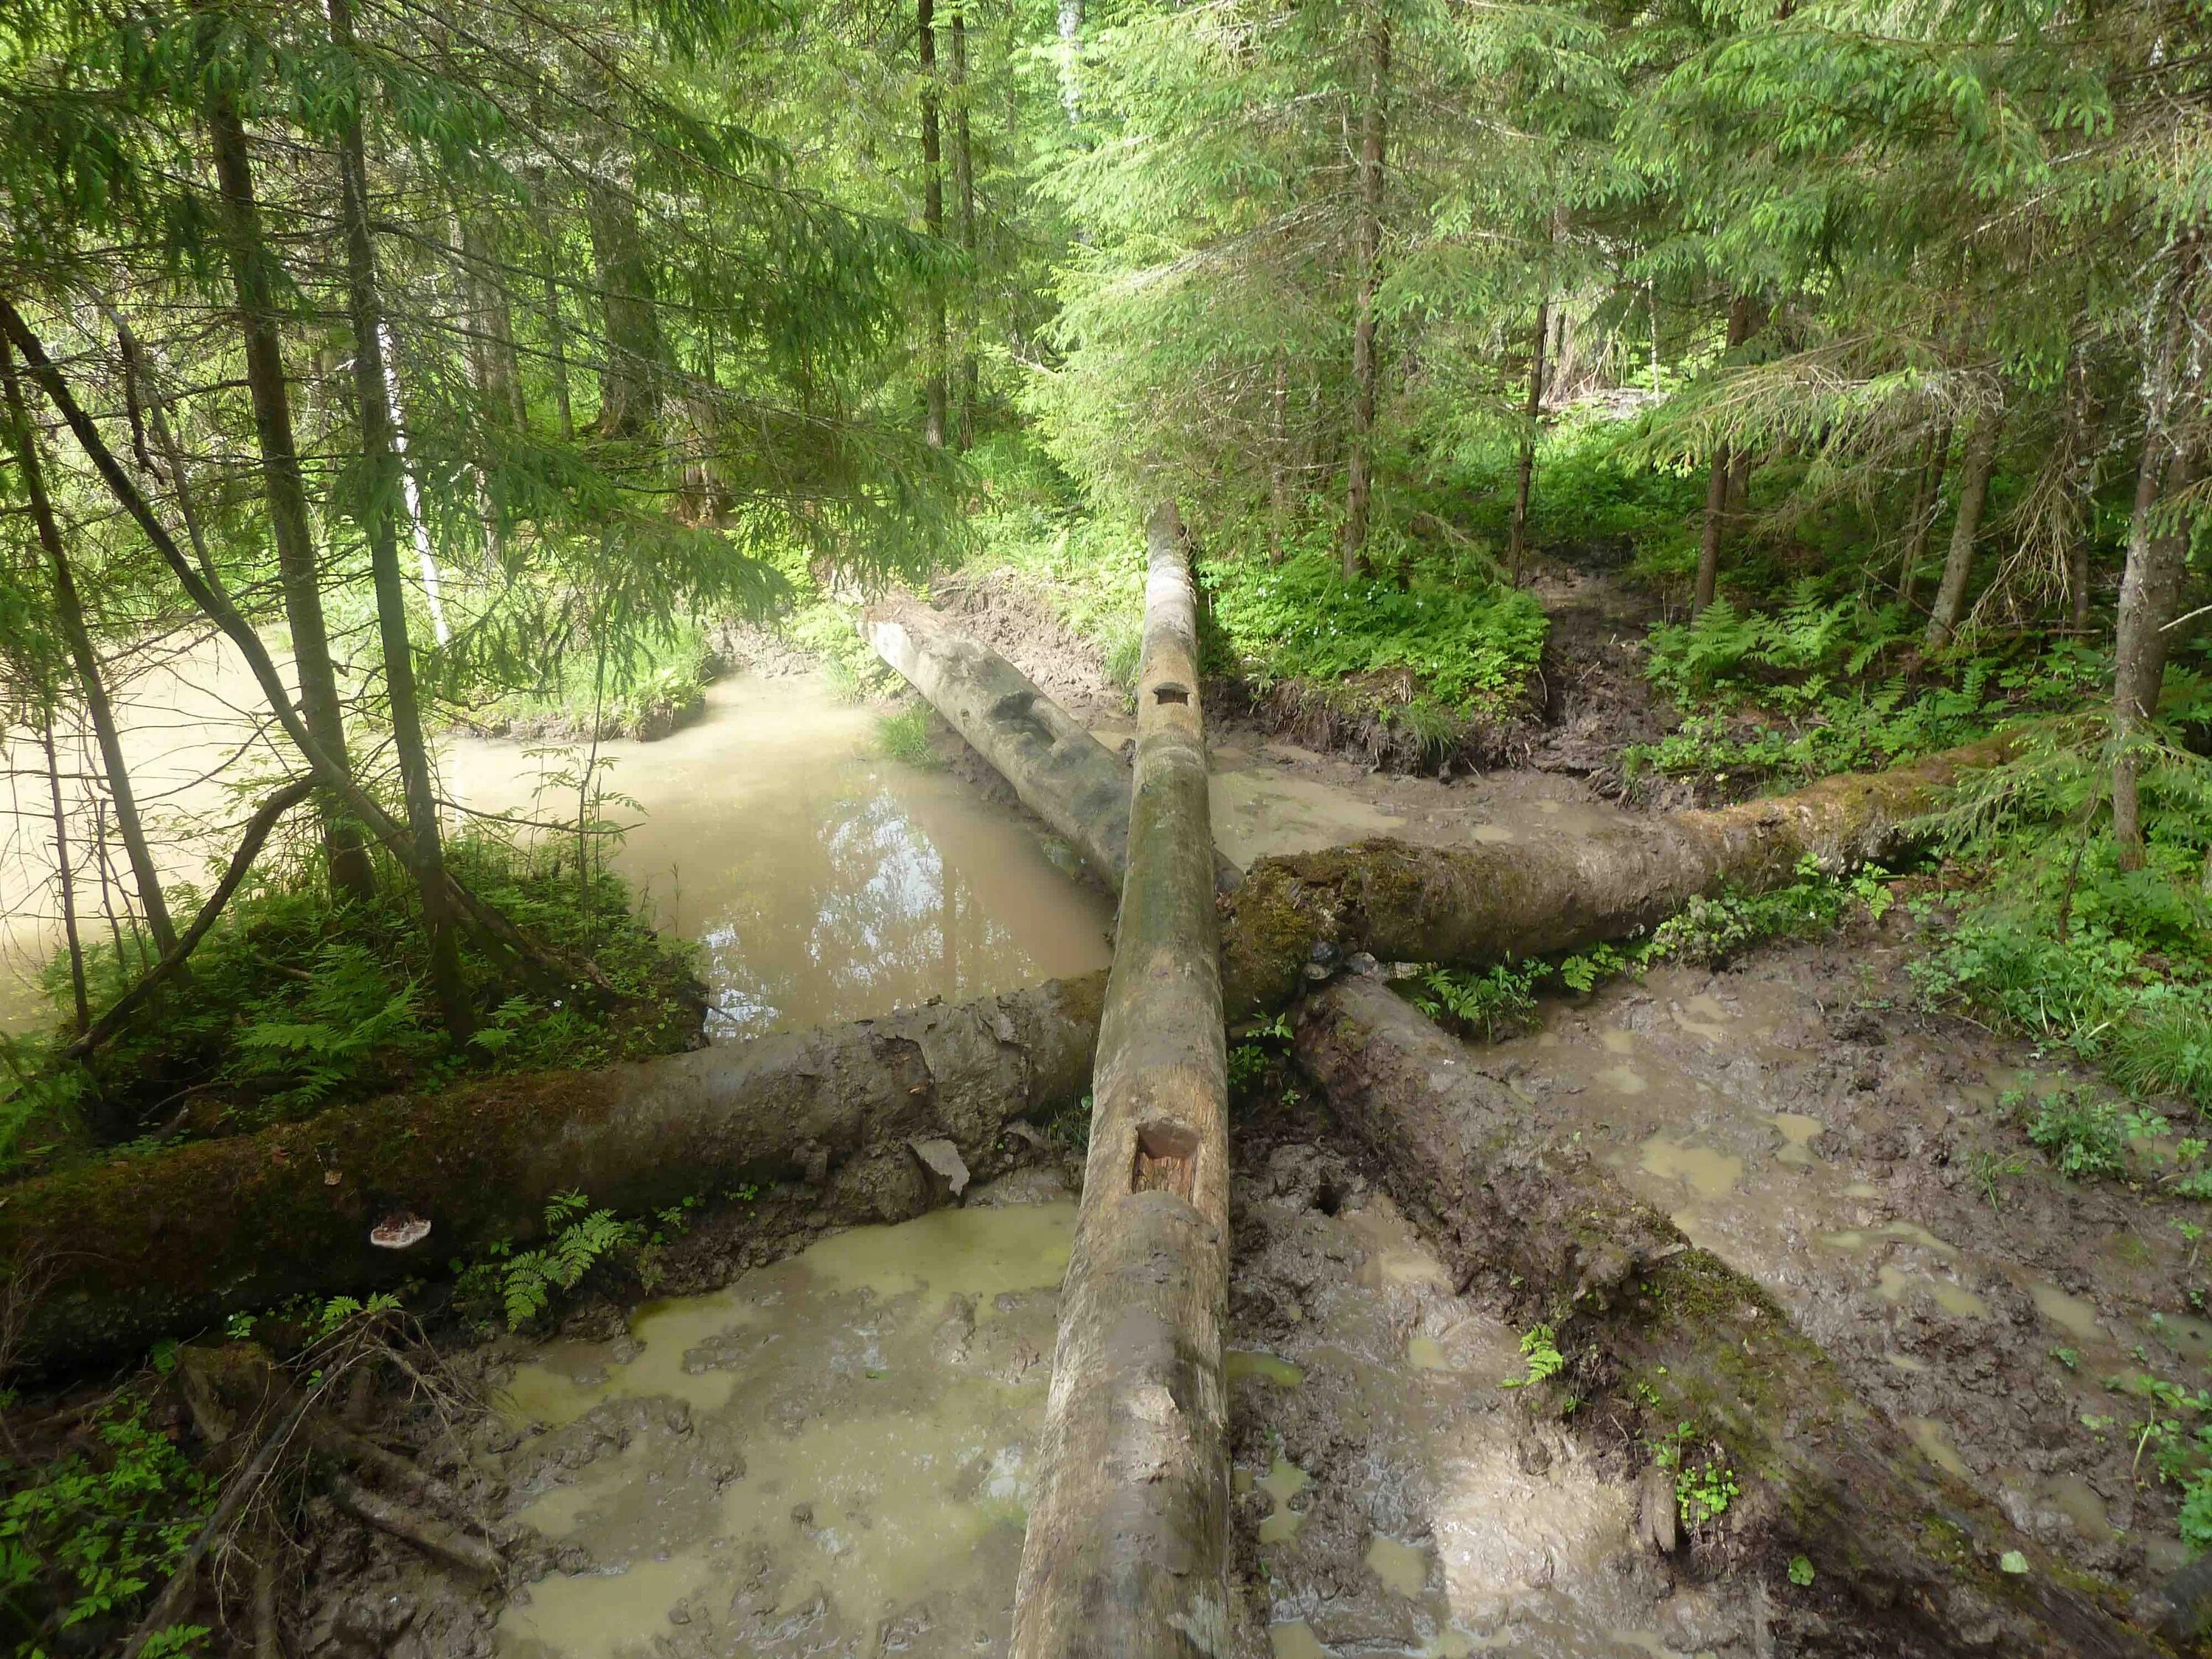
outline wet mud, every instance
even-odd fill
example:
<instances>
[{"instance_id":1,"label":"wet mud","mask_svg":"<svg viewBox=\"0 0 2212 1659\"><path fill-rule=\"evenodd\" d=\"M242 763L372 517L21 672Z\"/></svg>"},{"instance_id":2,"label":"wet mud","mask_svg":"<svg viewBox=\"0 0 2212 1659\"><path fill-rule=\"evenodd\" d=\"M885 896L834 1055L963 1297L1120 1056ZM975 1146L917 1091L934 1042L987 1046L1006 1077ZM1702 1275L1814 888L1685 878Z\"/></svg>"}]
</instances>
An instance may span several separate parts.
<instances>
[{"instance_id":1,"label":"wet mud","mask_svg":"<svg viewBox=\"0 0 2212 1659\"><path fill-rule=\"evenodd\" d=\"M1666 1210L1686 1235L1757 1280L1835 1360L1856 1391L1899 1424L1927 1460L1975 1487L2070 1566L2129 1586L2154 1624L2157 1589L2185 1560L2175 1523L2179 1492L2156 1470L2163 1424L2193 1433L2195 1413L2156 1401L2159 1390L2205 1389L2212 1328L2199 1309L2211 1275L2178 1224L2196 1222L2200 1206L2165 1199L2154 1182L2069 1181L2028 1143L2020 1114L1999 1105L2007 1091L2087 1083L2032 1050L1953 1018L1914 1013L1903 924L1824 945L1770 948L1724 971L1676 967L1543 1007L1540 1028L1507 1042L1470 1048L1480 1066L1575 1131L1637 1195Z\"/></svg>"},{"instance_id":2,"label":"wet mud","mask_svg":"<svg viewBox=\"0 0 2212 1659\"><path fill-rule=\"evenodd\" d=\"M1457 1294L1447 1267L1402 1215L1334 1146L1323 1116L1290 1110L1249 1115L1239 1127L1231 1337L1236 1566L1245 1599L1239 1658L1307 1659L1354 1654L1446 1659L1493 1651L1542 1659L1624 1659L1649 1655L1747 1655L1763 1651L1761 1587L1689 1583L1633 1541L1637 1485L1620 1461L1531 1409L1511 1383L1527 1374L1517 1330L1483 1302Z\"/></svg>"}]
</instances>

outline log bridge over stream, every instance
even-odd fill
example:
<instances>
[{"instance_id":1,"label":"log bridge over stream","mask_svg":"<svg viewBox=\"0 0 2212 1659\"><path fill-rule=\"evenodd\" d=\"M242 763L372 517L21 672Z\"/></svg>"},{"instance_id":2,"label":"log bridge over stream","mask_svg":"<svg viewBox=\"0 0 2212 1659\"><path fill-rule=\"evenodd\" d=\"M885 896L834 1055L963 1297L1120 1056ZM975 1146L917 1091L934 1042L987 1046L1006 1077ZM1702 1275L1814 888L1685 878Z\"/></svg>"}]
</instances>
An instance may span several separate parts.
<instances>
[{"instance_id":1,"label":"log bridge over stream","mask_svg":"<svg viewBox=\"0 0 2212 1659\"><path fill-rule=\"evenodd\" d=\"M368 1244L369 1224L394 1206L432 1220L444 1252L532 1234L546 1198L574 1187L632 1212L743 1180L795 1181L815 1224L904 1219L1004 1165L1028 1124L1091 1097L1090 1147L1016 1604L1016 1659L1226 1659L1237 1613L1228 1569L1231 1493L1223 1340L1231 1266L1225 1024L1294 1010L1293 1056L1465 1282L1509 1284L1591 1389L1638 1376L1653 1422L1694 1421L1727 1448L1746 1489L1732 1510L1734 1568L1780 1576L1795 1554L1820 1561L1822 1612L1847 1653L2140 1656L2191 1650L2188 1591L2151 1615L2053 1559L1863 1402L1768 1294L1631 1195L1567 1133L1477 1071L1462 1048L1358 965L1369 958L1474 966L1633 935L1699 896L1786 885L1808 855L1834 871L1893 854L1960 772L2003 758L1999 739L1878 775L1836 777L1780 799L1664 816L1537 846L1424 848L1382 840L1232 868L1212 848L1193 588L1179 520L1167 503L1152 515L1133 771L1003 659L917 606L871 611L861 626L876 647L1120 897L1113 966L1104 975L590 1073L497 1079L22 1182L0 1198L0 1277L18 1364L80 1363L295 1296L394 1281L413 1265ZM1641 1522L1649 1548L1678 1548L1670 1506Z\"/></svg>"}]
</instances>

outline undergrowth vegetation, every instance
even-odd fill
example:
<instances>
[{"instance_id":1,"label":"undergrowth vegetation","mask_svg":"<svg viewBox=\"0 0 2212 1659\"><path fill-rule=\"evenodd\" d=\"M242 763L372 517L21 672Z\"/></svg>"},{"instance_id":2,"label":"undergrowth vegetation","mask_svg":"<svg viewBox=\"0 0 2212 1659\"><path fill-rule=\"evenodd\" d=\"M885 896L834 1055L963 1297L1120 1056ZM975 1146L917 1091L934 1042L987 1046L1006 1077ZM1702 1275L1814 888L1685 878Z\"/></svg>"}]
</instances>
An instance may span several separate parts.
<instances>
[{"instance_id":1,"label":"undergrowth vegetation","mask_svg":"<svg viewBox=\"0 0 2212 1659\"><path fill-rule=\"evenodd\" d=\"M1774 610L1740 609L1723 597L1688 622L1655 626L1647 641L1646 675L1683 713L1679 726L1655 743L1631 745L1622 757L1626 777L1680 780L1702 799L1730 799L1771 788L1790 788L1839 771L1879 769L1963 743L2018 716L2073 709L2109 675L2109 662L2071 641L1927 663L1917 656L1917 618L1896 604L1875 605L1857 592L1827 598L1815 580L1800 578Z\"/></svg>"},{"instance_id":2,"label":"undergrowth vegetation","mask_svg":"<svg viewBox=\"0 0 2212 1659\"><path fill-rule=\"evenodd\" d=\"M1485 544L1462 540L1438 548L1407 542L1370 574L1348 581L1327 535L1315 532L1267 552L1241 544L1198 547L1196 562L1209 671L1234 677L1260 693L1289 683L1326 698L1343 714L1369 715L1408 731L1420 744L1446 750L1466 721L1505 718L1523 704L1547 634L1543 608L1532 594L1504 583ZM1043 600L1066 627L1097 647L1110 679L1126 692L1133 688L1140 649L1146 556L1141 534L1089 511L1070 485L1031 447L1007 440L977 453L986 508L975 518L969 568L978 573L1008 572Z\"/></svg>"},{"instance_id":3,"label":"undergrowth vegetation","mask_svg":"<svg viewBox=\"0 0 2212 1659\"><path fill-rule=\"evenodd\" d=\"M464 968L482 1018L465 1045L454 1046L439 1027L427 995L428 947L409 890L387 872L373 901L335 902L303 841L263 862L191 956L190 974L164 986L152 1006L82 1067L44 1065L51 1043L9 1040L0 1086L0 1170L17 1168L91 1145L238 1133L393 1090L439 1088L469 1073L593 1065L683 1048L696 1035L702 997L688 944L659 936L594 843L588 870L579 869L575 837L556 836L529 848L474 830L447 843L452 869L479 895L554 948L592 957L616 994L599 1005L534 994L514 979L512 968L465 947ZM89 944L85 956L94 1007L105 1006L144 972L144 957L122 938ZM70 998L64 962L50 968L46 986L59 1012Z\"/></svg>"}]
</instances>

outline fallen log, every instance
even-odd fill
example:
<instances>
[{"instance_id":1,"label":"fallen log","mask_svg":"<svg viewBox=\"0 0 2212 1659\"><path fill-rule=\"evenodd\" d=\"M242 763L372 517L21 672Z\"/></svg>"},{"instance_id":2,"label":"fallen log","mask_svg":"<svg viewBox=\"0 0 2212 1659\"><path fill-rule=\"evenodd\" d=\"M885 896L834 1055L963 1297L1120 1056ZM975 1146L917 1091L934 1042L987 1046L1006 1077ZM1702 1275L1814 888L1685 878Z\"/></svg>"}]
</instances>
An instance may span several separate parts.
<instances>
[{"instance_id":1,"label":"fallen log","mask_svg":"<svg viewBox=\"0 0 2212 1659\"><path fill-rule=\"evenodd\" d=\"M1378 1158L1393 1198L1422 1219L1458 1274L1491 1274L1532 1304L1586 1378L1618 1385L1605 1410L1643 1427L1655 1443L1684 1422L1722 1445L1745 1491L1729 1507L1738 1538L1753 1540L1778 1583L1782 1563L1800 1553L1815 1564L1824 1594L1850 1597L1844 1621L1856 1635L1895 1631L1897 1654L2146 1656L2156 1650L2087 1580L2042 1554L1989 1504L1937 1468L1850 1389L1832 1363L1756 1283L1688 1242L1665 1216L1629 1196L1568 1130L1481 1070L1474 1057L1374 977L1348 975L1308 1000L1297 1016L1293 1053L1340 1119ZM2031 1564L2024 1574L2001 1567L2011 1550Z\"/></svg>"},{"instance_id":2,"label":"fallen log","mask_svg":"<svg viewBox=\"0 0 2212 1659\"><path fill-rule=\"evenodd\" d=\"M859 622L862 636L1010 783L1021 802L1078 851L1112 890L1119 891L1127 862L1131 775L1120 757L995 652L950 628L943 618L920 605L872 607Z\"/></svg>"},{"instance_id":3,"label":"fallen log","mask_svg":"<svg viewBox=\"0 0 2212 1659\"><path fill-rule=\"evenodd\" d=\"M610 1203L629 1164L617 1160L603 1177L583 1160L631 1075L670 1079L672 1092L647 1088L647 1122L682 1146L689 1115L710 1128L728 1110L748 1123L765 1168L800 1144L858 1145L801 1122L830 1122L847 1101L854 1133L880 1106L877 1048L907 1054L911 1021L951 1031L962 1014L1009 1007L1013 1023L1044 1018L1037 1058L970 1071L972 1097L1012 1119L1080 1097L1089 1070L1103 976L954 1009L927 1010L814 1034L791 1034L609 1073L505 1079L428 1102L389 1101L235 1139L190 1145L0 1188L0 1302L52 1279L17 1346L21 1358L58 1356L79 1341L88 1361L296 1293L387 1282L416 1265L364 1243L382 1207L413 1210L434 1222L437 1261L476 1239L530 1237L547 1193L578 1187ZM1892 853L1952 777L2004 754L1992 741L1883 775L1832 778L1796 794L1712 812L1680 813L1542 844L1431 848L1382 842L1259 862L1235 896L1219 902L1224 1006L1232 1018L1274 1010L1296 992L1314 947L1464 964L1583 945L1651 926L1698 893L1786 884L1808 851L1836 866ZM714 1148L692 1189L744 1157L733 1141ZM793 1077L791 1131L779 1127L775 1079ZM724 1104L708 1079L725 1073L757 1078ZM674 1197L688 1177L674 1157L654 1169L673 1184Z\"/></svg>"},{"instance_id":4,"label":"fallen log","mask_svg":"<svg viewBox=\"0 0 2212 1659\"><path fill-rule=\"evenodd\" d=\"M1882 773L1840 775L1790 794L1716 810L1680 811L1540 842L1435 848L1382 840L1258 861L1225 906L1222 924L1224 1006L1231 1019L1267 1013L1291 1000L1316 950L1329 957L1364 951L1381 959L1471 966L1582 947L1648 930L1697 897L1788 886L1808 856L1832 873L1893 856L1911 841L1914 822L1931 811L1963 773L2003 761L2013 745L2000 736Z\"/></svg>"},{"instance_id":5,"label":"fallen log","mask_svg":"<svg viewBox=\"0 0 2212 1659\"><path fill-rule=\"evenodd\" d=\"M1222 1344L1229 1273L1226 1063L1217 955L1206 761L1198 695L1195 604L1174 507L1164 504L1152 518L1128 864L1101 1030L1086 1176L1062 1304L1054 1365L1018 1588L1012 1651L1019 1659L1218 1657L1227 1650L1229 1474Z\"/></svg>"},{"instance_id":6,"label":"fallen log","mask_svg":"<svg viewBox=\"0 0 2212 1659\"><path fill-rule=\"evenodd\" d=\"M1078 1102L1087 1088L1105 978L1098 974L969 1003L750 1041L596 1071L496 1079L423 1097L402 1097L335 1109L299 1123L100 1163L0 1188L0 1283L38 1288L20 1316L10 1359L33 1368L131 1354L155 1338L201 1327L230 1312L267 1309L295 1295L390 1284L501 1239L527 1240L538 1231L546 1199L568 1189L632 1214L743 1183L806 1178L830 1220L896 1219L920 1212L941 1188L910 1143L945 1139L979 1172L1004 1165L1003 1126ZM371 1228L396 1214L428 1223L428 1244L394 1249L372 1244Z\"/></svg>"}]
</instances>

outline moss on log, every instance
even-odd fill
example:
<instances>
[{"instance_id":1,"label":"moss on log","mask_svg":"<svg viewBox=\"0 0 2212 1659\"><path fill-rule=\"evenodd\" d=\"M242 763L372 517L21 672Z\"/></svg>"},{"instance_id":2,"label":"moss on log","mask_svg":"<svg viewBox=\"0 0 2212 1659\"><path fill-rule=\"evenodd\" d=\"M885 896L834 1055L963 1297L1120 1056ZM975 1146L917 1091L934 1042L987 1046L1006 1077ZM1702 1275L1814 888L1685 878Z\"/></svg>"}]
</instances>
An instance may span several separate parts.
<instances>
[{"instance_id":1,"label":"moss on log","mask_svg":"<svg viewBox=\"0 0 2212 1659\"><path fill-rule=\"evenodd\" d=\"M1835 775L1794 793L1721 809L1677 812L1543 842L1431 848L1386 840L1257 861L1224 910L1224 1001L1231 1019L1264 1012L1288 1001L1316 944L1382 958L1474 966L1502 958L1565 951L1649 929L1698 896L1786 886L1808 855L1833 872L1891 855L1909 842L1912 821L1928 812L1963 772L1998 763L2010 751L2005 738L1993 738L1884 773Z\"/></svg>"},{"instance_id":2,"label":"moss on log","mask_svg":"<svg viewBox=\"0 0 2212 1659\"><path fill-rule=\"evenodd\" d=\"M955 1006L936 1006L595 1071L499 1079L427 1097L392 1097L252 1133L99 1163L0 1189L0 1290L14 1305L15 1362L76 1364L141 1349L149 1340L297 1295L389 1284L501 1238L529 1239L549 1196L572 1188L629 1213L739 1184L802 1176L821 1184L823 1206L841 1220L875 1219L882 1191L923 1179L910 1140L948 1138L974 1169L990 1169L1005 1123L1077 1103L1088 1087L1105 975L1096 975ZM429 1220L428 1240L403 1251L372 1246L370 1229L394 1212Z\"/></svg>"},{"instance_id":3,"label":"moss on log","mask_svg":"<svg viewBox=\"0 0 2212 1659\"><path fill-rule=\"evenodd\" d=\"M1574 1134L1482 1071L1467 1050L1372 977L1337 980L1301 1007L1294 1053L1339 1117L1380 1160L1394 1197L1425 1223L1458 1273L1512 1284L1553 1322L1582 1384L1627 1384L1603 1408L1662 1437L1683 1422L1723 1446L1745 1489L1729 1510L1735 1535L1756 1543L1778 1583L1783 1562L1801 1553L1817 1565L1824 1595L1848 1601L1832 1610L1856 1639L1881 1632L1897 1655L2147 1656L2160 1649L2124 1620L2114 1595L2045 1554L1977 1494L1934 1466L1892 1424L1862 1403L1826 1357L1755 1282L1690 1243L1661 1213L1636 1200L1596 1164ZM2016 1549L2032 1564L2025 1575L2002 1571L2001 1556Z\"/></svg>"}]
</instances>

